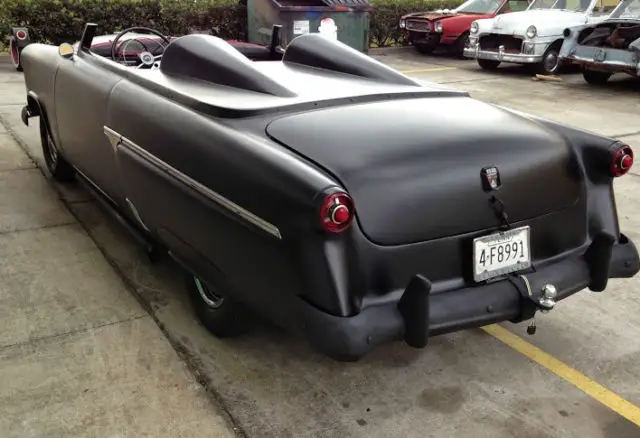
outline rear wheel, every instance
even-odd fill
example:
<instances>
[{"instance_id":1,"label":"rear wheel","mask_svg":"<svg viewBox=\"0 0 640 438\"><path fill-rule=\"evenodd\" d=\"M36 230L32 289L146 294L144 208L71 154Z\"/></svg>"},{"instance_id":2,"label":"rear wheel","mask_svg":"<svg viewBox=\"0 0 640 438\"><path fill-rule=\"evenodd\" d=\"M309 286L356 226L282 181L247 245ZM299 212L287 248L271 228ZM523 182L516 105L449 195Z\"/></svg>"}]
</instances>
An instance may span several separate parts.
<instances>
[{"instance_id":1,"label":"rear wheel","mask_svg":"<svg viewBox=\"0 0 640 438\"><path fill-rule=\"evenodd\" d=\"M187 287L192 305L198 318L208 331L219 338L234 337L246 333L250 329L248 309L228 296L219 286L203 280L198 277L191 274L186 274Z\"/></svg>"},{"instance_id":2,"label":"rear wheel","mask_svg":"<svg viewBox=\"0 0 640 438\"><path fill-rule=\"evenodd\" d=\"M583 71L583 76L586 82L590 84L597 85L604 85L609 79L612 75L612 73L598 71L585 69Z\"/></svg>"},{"instance_id":3,"label":"rear wheel","mask_svg":"<svg viewBox=\"0 0 640 438\"><path fill-rule=\"evenodd\" d=\"M20 58L20 52L13 38L11 38L9 44L9 53L10 51L11 59L12 63L17 71L22 71L22 68Z\"/></svg>"},{"instance_id":4,"label":"rear wheel","mask_svg":"<svg viewBox=\"0 0 640 438\"><path fill-rule=\"evenodd\" d=\"M418 52L422 54L430 54L434 51L435 47L431 45L423 44L415 44L415 47Z\"/></svg>"},{"instance_id":5,"label":"rear wheel","mask_svg":"<svg viewBox=\"0 0 640 438\"><path fill-rule=\"evenodd\" d=\"M46 166L54 179L59 182L68 182L73 180L75 173L73 168L59 152L52 137L44 117L40 114L40 132L42 149Z\"/></svg>"},{"instance_id":6,"label":"rear wheel","mask_svg":"<svg viewBox=\"0 0 640 438\"><path fill-rule=\"evenodd\" d=\"M491 60L487 59L483 59L477 58L477 62L480 67L485 70L493 70L497 69L500 64L500 61Z\"/></svg>"}]
</instances>

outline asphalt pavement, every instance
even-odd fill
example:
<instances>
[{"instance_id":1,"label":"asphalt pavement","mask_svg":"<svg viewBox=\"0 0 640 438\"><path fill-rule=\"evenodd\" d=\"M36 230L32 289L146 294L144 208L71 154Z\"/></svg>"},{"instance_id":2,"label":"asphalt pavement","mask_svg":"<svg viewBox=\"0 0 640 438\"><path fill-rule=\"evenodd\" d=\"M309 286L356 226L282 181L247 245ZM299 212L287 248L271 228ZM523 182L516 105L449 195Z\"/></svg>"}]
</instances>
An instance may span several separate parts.
<instances>
[{"instance_id":1,"label":"asphalt pavement","mask_svg":"<svg viewBox=\"0 0 640 438\"><path fill-rule=\"evenodd\" d=\"M153 265L117 225L112 222L80 188L55 185L35 167L42 162L37 126L23 126L18 112L25 99L22 76L0 63L0 121L7 131L0 134L0 314L4 329L0 339L0 428L10 436L183 436L316 437L631 438L640 437L640 407L640 327L639 278L611 281L606 293L583 292L560 304L550 313L539 318L536 336L525 335L526 325L503 324L492 330L471 330L433 338L426 350L414 350L400 343L382 347L356 364L338 363L312 352L303 341L270 326L239 339L221 341L209 335L193 317L178 271L168 261ZM640 149L640 117L637 82L621 79L604 88L588 86L578 74L565 75L562 82L533 81L526 69L506 67L491 73L481 71L474 61L419 55L408 49L377 52L373 56L415 77L469 91L474 97L623 139ZM614 184L623 231L640 243L640 167Z\"/></svg>"}]
</instances>

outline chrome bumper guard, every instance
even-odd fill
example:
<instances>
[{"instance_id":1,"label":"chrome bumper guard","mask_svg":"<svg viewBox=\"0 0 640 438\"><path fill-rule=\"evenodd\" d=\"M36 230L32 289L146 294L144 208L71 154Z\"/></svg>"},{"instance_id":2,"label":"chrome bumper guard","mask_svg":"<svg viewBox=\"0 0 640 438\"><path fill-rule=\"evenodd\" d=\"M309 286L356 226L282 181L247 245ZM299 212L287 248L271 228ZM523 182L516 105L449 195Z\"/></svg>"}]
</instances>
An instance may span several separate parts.
<instances>
[{"instance_id":1,"label":"chrome bumper guard","mask_svg":"<svg viewBox=\"0 0 640 438\"><path fill-rule=\"evenodd\" d=\"M474 46L476 47L465 47L463 52L464 56L471 58L493 60L503 62L533 64L541 62L544 57L541 55L514 53L509 53L505 52L502 46L497 51L491 50L480 50L479 45Z\"/></svg>"}]
</instances>

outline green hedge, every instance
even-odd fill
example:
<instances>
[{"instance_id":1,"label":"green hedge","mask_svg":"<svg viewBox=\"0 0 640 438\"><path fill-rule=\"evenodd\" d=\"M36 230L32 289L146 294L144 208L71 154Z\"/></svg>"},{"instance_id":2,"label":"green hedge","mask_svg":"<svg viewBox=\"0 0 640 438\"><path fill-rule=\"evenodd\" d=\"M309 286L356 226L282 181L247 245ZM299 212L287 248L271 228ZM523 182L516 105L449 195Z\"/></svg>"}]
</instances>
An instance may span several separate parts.
<instances>
[{"instance_id":1,"label":"green hedge","mask_svg":"<svg viewBox=\"0 0 640 438\"><path fill-rule=\"evenodd\" d=\"M7 36L11 26L22 25L29 27L33 39L58 44L65 41L70 42L78 38L86 21L98 23L100 33L110 33L128 27L139 25L153 27L168 34L177 35L188 33L192 29L207 29L224 38L244 39L246 29L246 9L235 0L0 0L0 35Z\"/></svg>"},{"instance_id":2,"label":"green hedge","mask_svg":"<svg viewBox=\"0 0 640 438\"><path fill-rule=\"evenodd\" d=\"M28 26L34 40L58 44L65 41L70 42L78 38L86 21L97 22L101 33L110 33L131 26L140 25L152 27L170 35L179 35L195 31L208 31L223 38L246 40L247 14L244 0L231 0L0 0L0 45L7 42L10 26ZM401 32L397 25L399 17L410 12L443 8L452 8L460 4L463 0L373 0L374 10L371 16L371 45L381 47L402 43Z\"/></svg>"}]
</instances>

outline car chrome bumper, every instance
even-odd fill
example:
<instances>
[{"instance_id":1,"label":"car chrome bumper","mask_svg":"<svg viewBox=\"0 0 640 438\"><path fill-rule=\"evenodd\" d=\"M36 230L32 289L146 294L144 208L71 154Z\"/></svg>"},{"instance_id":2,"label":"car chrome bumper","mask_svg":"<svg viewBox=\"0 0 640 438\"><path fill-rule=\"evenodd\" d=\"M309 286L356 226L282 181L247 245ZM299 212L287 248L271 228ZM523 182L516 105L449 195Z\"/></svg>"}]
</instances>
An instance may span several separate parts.
<instances>
[{"instance_id":1,"label":"car chrome bumper","mask_svg":"<svg viewBox=\"0 0 640 438\"><path fill-rule=\"evenodd\" d=\"M569 55L561 57L561 60L569 64L580 65L595 70L615 73L616 72L622 72L631 74L635 76L640 76L640 64L635 64L617 61L618 60L596 60L592 58L573 55Z\"/></svg>"},{"instance_id":2,"label":"car chrome bumper","mask_svg":"<svg viewBox=\"0 0 640 438\"><path fill-rule=\"evenodd\" d=\"M300 299L298 313L303 328L312 346L325 355L341 361L357 360L379 345L404 339L409 345L420 348L426 346L429 337L505 321L518 322L532 318L540 306L535 302L541 299L543 287L552 284L557 292L554 301L560 301L586 288L596 291L603 291L609 278L630 278L640 270L640 259L634 243L623 235L617 243L611 235L603 233L584 251L524 273L526 281L517 275L490 283L449 291L430 293L430 281L420 276L416 276L398 298L384 304L373 305L350 317L341 317L328 314Z\"/></svg>"},{"instance_id":3,"label":"car chrome bumper","mask_svg":"<svg viewBox=\"0 0 640 438\"><path fill-rule=\"evenodd\" d=\"M503 62L526 64L533 64L541 62L544 56L540 55L516 53L512 53L501 51L481 50L477 47L465 47L463 54L467 57L471 58L493 60Z\"/></svg>"}]
</instances>

